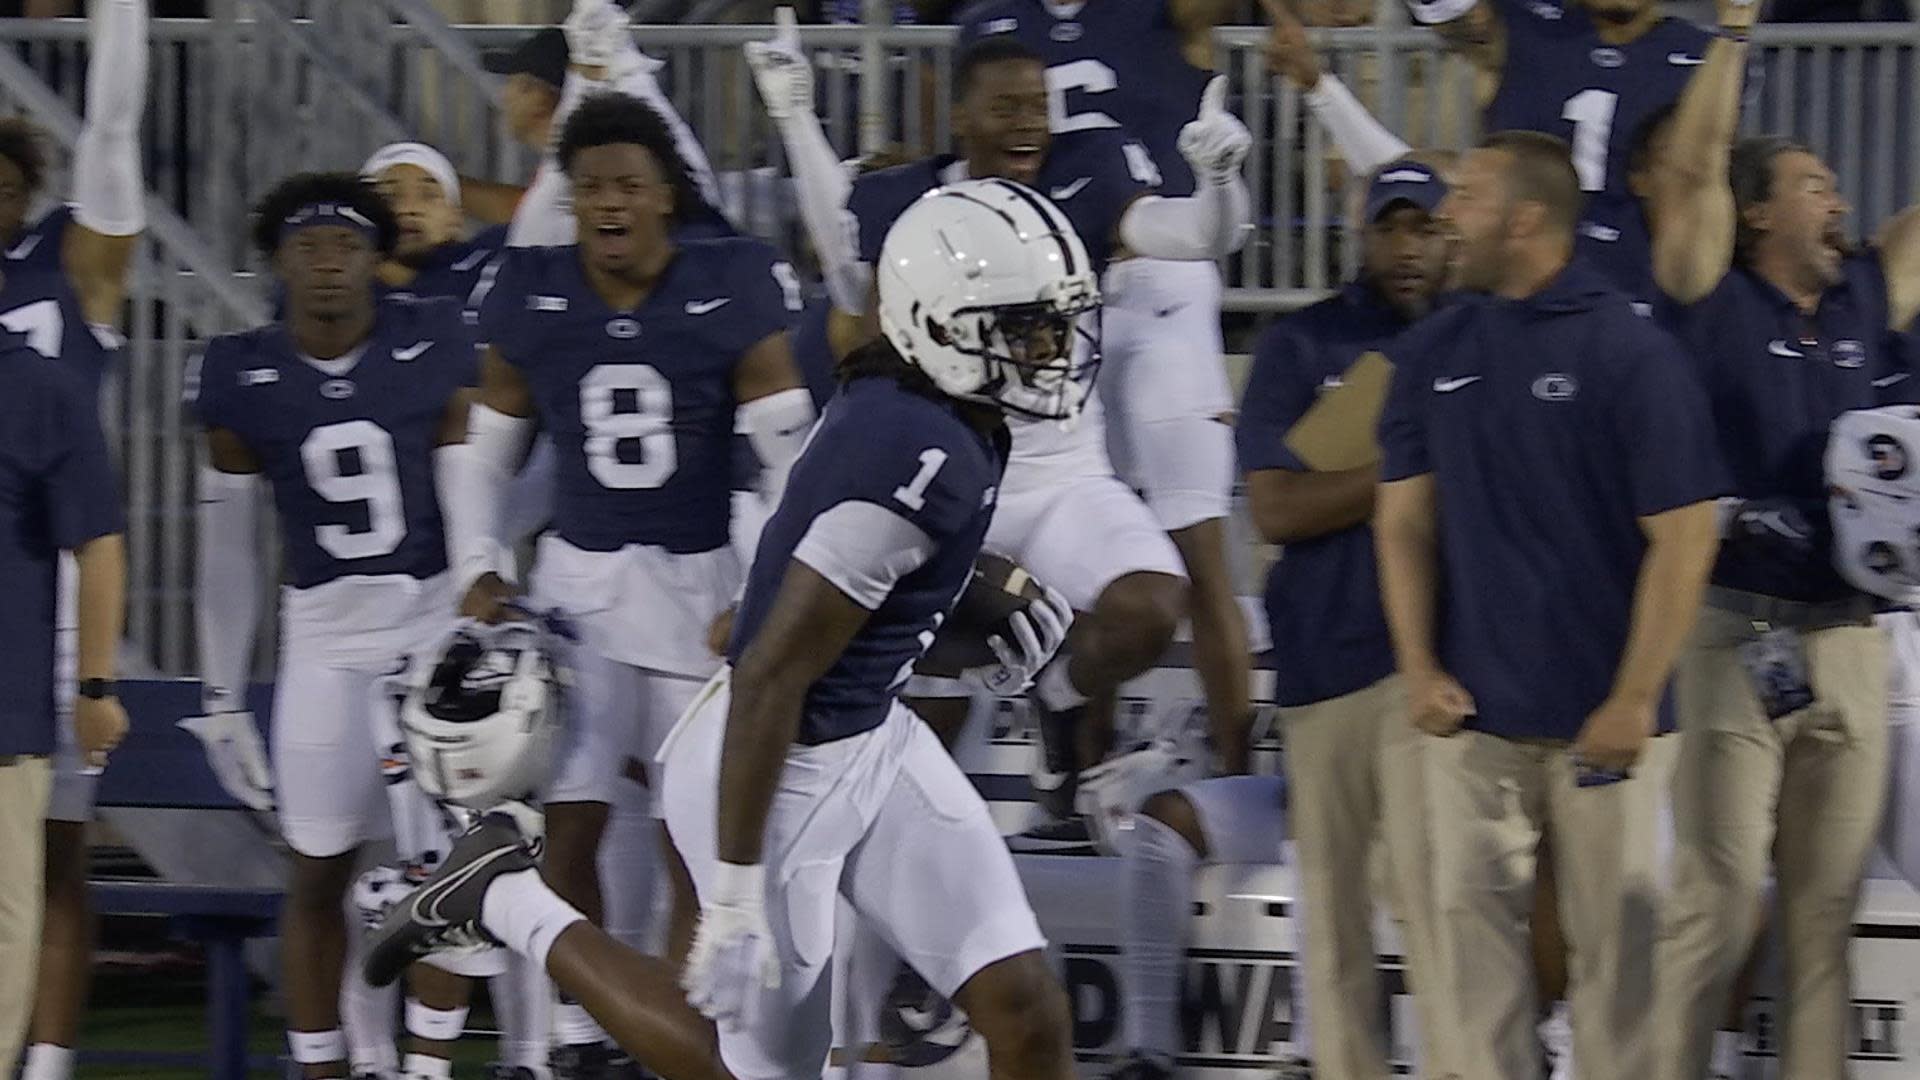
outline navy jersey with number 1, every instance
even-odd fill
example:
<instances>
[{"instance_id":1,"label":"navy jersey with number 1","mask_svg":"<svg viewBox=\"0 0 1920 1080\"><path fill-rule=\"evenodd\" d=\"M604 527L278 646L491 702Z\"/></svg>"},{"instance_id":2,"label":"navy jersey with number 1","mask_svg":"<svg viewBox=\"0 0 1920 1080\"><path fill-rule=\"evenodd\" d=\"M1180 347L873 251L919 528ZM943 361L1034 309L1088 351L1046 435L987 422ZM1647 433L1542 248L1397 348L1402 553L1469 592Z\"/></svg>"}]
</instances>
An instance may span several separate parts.
<instances>
[{"instance_id":1,"label":"navy jersey with number 1","mask_svg":"<svg viewBox=\"0 0 1920 1080\"><path fill-rule=\"evenodd\" d=\"M61 205L21 231L0 256L0 327L23 335L36 351L71 368L83 378L97 398L100 383L121 343L113 330L89 326L61 259L66 230L74 226L70 208Z\"/></svg>"},{"instance_id":2,"label":"navy jersey with number 1","mask_svg":"<svg viewBox=\"0 0 1920 1080\"><path fill-rule=\"evenodd\" d=\"M736 664L767 617L789 566L818 522L844 504L860 503L858 520L879 523L900 519L930 542L925 559L899 577L883 597L871 597L870 616L828 671L807 690L797 742L808 746L849 737L879 726L968 580L990 522L1010 443L1004 427L985 434L965 420L951 401L908 389L889 376L853 378L830 402L792 472L779 505L762 532L727 655Z\"/></svg>"}]
</instances>

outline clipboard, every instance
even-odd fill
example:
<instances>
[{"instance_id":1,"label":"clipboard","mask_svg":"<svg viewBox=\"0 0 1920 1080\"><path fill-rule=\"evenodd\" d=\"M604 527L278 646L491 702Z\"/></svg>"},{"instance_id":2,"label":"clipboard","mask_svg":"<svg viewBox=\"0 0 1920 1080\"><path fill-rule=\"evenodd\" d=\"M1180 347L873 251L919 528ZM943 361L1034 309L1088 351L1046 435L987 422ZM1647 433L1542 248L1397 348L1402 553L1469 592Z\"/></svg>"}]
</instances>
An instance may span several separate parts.
<instances>
[{"instance_id":1,"label":"clipboard","mask_svg":"<svg viewBox=\"0 0 1920 1080\"><path fill-rule=\"evenodd\" d=\"M1284 443L1302 462L1315 471L1341 471L1376 464L1382 456L1375 435L1394 365L1379 351L1365 352L1343 373L1341 385L1322 395L1288 431Z\"/></svg>"}]
</instances>

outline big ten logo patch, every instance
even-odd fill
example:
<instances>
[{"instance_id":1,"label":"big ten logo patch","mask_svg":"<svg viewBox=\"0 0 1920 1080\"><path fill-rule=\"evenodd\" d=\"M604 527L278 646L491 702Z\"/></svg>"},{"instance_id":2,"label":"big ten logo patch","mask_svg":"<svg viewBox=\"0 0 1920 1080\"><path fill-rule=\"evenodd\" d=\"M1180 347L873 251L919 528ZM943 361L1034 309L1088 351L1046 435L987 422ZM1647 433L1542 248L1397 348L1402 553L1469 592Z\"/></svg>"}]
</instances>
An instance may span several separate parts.
<instances>
[{"instance_id":1,"label":"big ten logo patch","mask_svg":"<svg viewBox=\"0 0 1920 1080\"><path fill-rule=\"evenodd\" d=\"M1295 998L1298 958L1291 952L1239 949L1194 948L1188 951L1179 1008L1180 1064L1185 1070L1272 1071L1293 1056L1303 1004ZM1119 1058L1126 1050L1122 1019L1123 1004L1119 949L1102 945L1063 945L1061 974L1073 1011L1073 1041L1076 1059L1085 1062ZM1412 1075L1411 1052L1403 1046L1411 1005L1399 965L1384 961L1379 971L1383 993L1378 1005L1394 1051L1396 1075Z\"/></svg>"}]
</instances>

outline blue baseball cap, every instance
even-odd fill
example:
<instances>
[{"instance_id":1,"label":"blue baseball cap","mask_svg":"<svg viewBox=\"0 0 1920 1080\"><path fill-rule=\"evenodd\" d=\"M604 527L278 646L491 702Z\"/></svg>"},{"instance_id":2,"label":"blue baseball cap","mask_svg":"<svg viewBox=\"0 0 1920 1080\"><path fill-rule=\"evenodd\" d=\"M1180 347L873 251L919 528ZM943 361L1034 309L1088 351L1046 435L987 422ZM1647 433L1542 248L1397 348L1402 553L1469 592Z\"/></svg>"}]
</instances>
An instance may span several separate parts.
<instances>
[{"instance_id":1,"label":"blue baseball cap","mask_svg":"<svg viewBox=\"0 0 1920 1080\"><path fill-rule=\"evenodd\" d=\"M1375 174L1369 188L1365 208L1365 221L1372 224L1397 203L1405 202L1432 214L1447 194L1447 186L1430 166L1409 158L1401 158L1382 166Z\"/></svg>"}]
</instances>

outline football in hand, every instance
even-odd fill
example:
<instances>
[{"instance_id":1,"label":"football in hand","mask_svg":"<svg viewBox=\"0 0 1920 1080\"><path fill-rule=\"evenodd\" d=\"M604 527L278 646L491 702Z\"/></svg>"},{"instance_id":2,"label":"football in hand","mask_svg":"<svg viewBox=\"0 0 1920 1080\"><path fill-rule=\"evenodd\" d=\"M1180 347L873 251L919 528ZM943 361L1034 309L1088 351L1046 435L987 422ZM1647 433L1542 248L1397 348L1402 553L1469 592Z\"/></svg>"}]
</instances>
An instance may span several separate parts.
<instances>
[{"instance_id":1,"label":"football in hand","mask_svg":"<svg viewBox=\"0 0 1920 1080\"><path fill-rule=\"evenodd\" d=\"M930 648L915 669L923 674L949 676L997 661L987 641L996 634L1013 643L1008 619L1044 597L1044 589L1026 570L1007 558L983 552L976 560L969 583L946 621L942 624Z\"/></svg>"}]
</instances>

